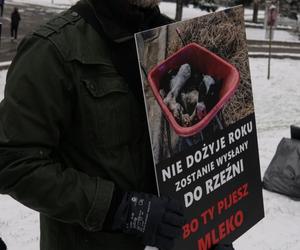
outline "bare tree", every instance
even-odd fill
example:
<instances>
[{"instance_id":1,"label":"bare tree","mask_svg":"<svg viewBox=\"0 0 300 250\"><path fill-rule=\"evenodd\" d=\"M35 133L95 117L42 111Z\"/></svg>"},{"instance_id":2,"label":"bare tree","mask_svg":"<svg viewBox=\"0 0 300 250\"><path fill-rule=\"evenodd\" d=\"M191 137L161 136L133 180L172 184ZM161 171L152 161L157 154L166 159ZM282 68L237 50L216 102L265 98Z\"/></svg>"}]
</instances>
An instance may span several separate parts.
<instances>
[{"instance_id":1,"label":"bare tree","mask_svg":"<svg viewBox=\"0 0 300 250\"><path fill-rule=\"evenodd\" d=\"M182 0L177 0L176 3L177 3L176 6L176 14L175 19L176 21L180 21L182 19L183 5L184 1Z\"/></svg>"},{"instance_id":2,"label":"bare tree","mask_svg":"<svg viewBox=\"0 0 300 250\"><path fill-rule=\"evenodd\" d=\"M254 0L253 3L253 19L252 19L254 23L257 23L258 21L258 15L260 0Z\"/></svg>"}]
</instances>

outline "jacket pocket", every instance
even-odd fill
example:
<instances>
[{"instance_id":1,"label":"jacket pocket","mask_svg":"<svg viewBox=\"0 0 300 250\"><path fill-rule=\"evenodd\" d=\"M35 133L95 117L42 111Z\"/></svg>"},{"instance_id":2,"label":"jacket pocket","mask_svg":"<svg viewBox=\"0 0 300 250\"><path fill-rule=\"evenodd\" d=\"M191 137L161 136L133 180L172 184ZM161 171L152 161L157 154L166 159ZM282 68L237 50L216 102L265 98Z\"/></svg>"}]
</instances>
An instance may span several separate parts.
<instances>
[{"instance_id":1,"label":"jacket pocket","mask_svg":"<svg viewBox=\"0 0 300 250\"><path fill-rule=\"evenodd\" d=\"M96 78L89 78L81 79L84 94L84 98L87 108L88 125L93 140L95 140L96 145L105 148L111 148L121 146L127 144L129 140L130 116L130 102L129 98L128 87L124 80L120 77L100 76Z\"/></svg>"}]
</instances>

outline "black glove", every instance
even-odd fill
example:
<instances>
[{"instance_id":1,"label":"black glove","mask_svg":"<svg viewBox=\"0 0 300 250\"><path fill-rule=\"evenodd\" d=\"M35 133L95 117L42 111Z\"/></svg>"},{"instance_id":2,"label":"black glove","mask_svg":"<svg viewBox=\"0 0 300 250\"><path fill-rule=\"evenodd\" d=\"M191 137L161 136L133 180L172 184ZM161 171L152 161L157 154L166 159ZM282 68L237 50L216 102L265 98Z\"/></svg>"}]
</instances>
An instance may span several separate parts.
<instances>
[{"instance_id":1,"label":"black glove","mask_svg":"<svg viewBox=\"0 0 300 250\"><path fill-rule=\"evenodd\" d=\"M215 246L211 249L214 250L234 250L233 245L231 244L220 244Z\"/></svg>"},{"instance_id":2,"label":"black glove","mask_svg":"<svg viewBox=\"0 0 300 250\"><path fill-rule=\"evenodd\" d=\"M150 246L158 247L161 250L171 250L174 245L174 239L180 237L182 232L182 227L184 223L183 208L177 201L167 198L161 198L151 194L142 193L128 192L123 195L123 198L115 214L113 221L113 230L120 230L125 233L135 235L142 239L143 244Z\"/></svg>"}]
</instances>

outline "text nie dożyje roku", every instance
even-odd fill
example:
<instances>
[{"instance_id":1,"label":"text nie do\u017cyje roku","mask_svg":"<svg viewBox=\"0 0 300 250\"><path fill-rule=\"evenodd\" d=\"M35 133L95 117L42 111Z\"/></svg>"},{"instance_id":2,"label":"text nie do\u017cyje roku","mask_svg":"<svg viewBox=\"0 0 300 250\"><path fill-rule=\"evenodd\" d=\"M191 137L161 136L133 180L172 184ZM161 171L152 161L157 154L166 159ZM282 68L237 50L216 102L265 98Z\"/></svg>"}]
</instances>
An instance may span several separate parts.
<instances>
[{"instance_id":1,"label":"text nie do\u017cyje roku","mask_svg":"<svg viewBox=\"0 0 300 250\"><path fill-rule=\"evenodd\" d=\"M179 181L175 182L175 192L181 191L188 187L191 184L202 178L209 173L219 168L219 171L214 176L204 181L203 185L198 185L192 190L185 192L184 199L185 207L190 207L195 202L199 202L204 195L208 195L219 188L226 183L232 180L244 172L244 159L237 157L249 149L249 144L247 140L242 140L248 135L253 132L253 123L250 121L226 135L207 145L204 144L202 148L187 156L182 160L180 160L162 169L161 173L163 182L166 182L175 176L184 175ZM216 153L223 150L225 153L209 162L203 166L202 161L213 158ZM226 150L226 146L234 144L238 144L233 148L227 151ZM196 169L193 171L187 175L183 174L185 169L191 170Z\"/></svg>"}]
</instances>

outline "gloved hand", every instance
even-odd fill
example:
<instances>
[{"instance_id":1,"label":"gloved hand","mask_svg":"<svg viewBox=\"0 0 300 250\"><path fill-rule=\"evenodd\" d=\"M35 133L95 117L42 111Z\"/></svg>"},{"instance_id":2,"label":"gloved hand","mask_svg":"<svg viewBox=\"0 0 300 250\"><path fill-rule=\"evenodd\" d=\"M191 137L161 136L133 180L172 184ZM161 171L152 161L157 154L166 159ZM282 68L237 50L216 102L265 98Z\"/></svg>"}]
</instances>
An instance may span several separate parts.
<instances>
[{"instance_id":1,"label":"gloved hand","mask_svg":"<svg viewBox=\"0 0 300 250\"><path fill-rule=\"evenodd\" d=\"M184 223L183 208L177 201L167 198L161 198L151 194L130 192L123 194L123 198L115 214L113 221L113 229L115 230L119 229L126 233L135 235L142 239L143 244L150 246L158 247L161 250L171 250L174 245L174 239L180 237L182 232L182 227Z\"/></svg>"},{"instance_id":2,"label":"gloved hand","mask_svg":"<svg viewBox=\"0 0 300 250\"><path fill-rule=\"evenodd\" d=\"M234 250L233 245L231 244L219 244L215 246L211 249L214 250Z\"/></svg>"}]
</instances>

